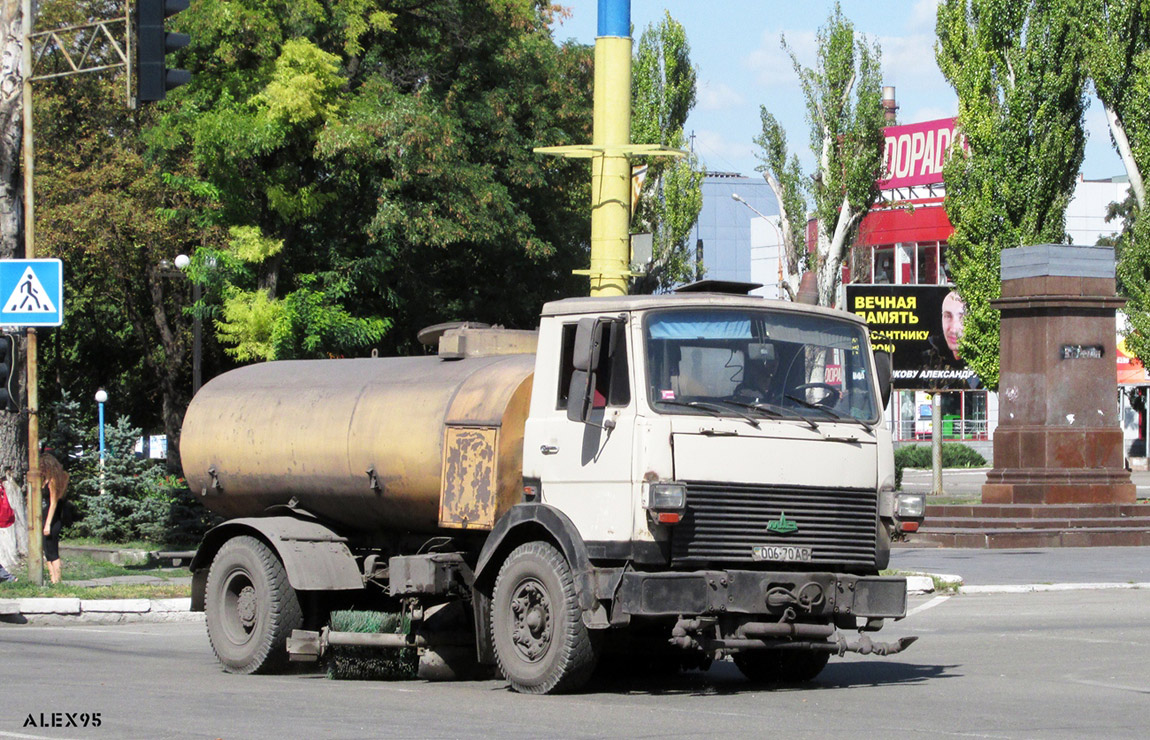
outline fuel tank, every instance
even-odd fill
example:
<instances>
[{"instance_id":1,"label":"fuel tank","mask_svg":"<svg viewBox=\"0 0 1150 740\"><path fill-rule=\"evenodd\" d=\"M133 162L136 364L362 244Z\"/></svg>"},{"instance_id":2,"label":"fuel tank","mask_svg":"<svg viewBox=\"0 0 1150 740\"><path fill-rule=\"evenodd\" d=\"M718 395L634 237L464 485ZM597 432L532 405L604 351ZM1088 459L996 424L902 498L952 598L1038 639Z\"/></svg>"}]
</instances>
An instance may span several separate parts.
<instances>
[{"instance_id":1,"label":"fuel tank","mask_svg":"<svg viewBox=\"0 0 1150 740\"><path fill-rule=\"evenodd\" d=\"M272 362L244 367L219 376L201 388L186 411L179 450L189 486L210 509L227 517L258 516L272 506L292 504L352 530L434 532L449 529L490 529L505 511L522 499L522 438L528 411L535 354L506 354L455 359L438 357L382 358Z\"/></svg>"}]
</instances>

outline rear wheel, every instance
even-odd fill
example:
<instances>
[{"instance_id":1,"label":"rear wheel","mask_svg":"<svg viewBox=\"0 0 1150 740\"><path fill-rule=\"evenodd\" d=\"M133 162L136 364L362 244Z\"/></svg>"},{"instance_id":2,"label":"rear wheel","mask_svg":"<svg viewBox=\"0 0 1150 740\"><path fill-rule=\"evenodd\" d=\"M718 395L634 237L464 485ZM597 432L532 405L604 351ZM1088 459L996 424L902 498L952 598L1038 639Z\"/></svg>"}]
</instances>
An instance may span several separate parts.
<instances>
[{"instance_id":1,"label":"rear wheel","mask_svg":"<svg viewBox=\"0 0 1150 740\"><path fill-rule=\"evenodd\" d=\"M495 583L491 606L492 641L498 665L514 690L522 693L545 694L576 690L586 682L595 667L597 655L593 637L583 623L570 568L560 553L548 543L530 542L516 548L502 565Z\"/></svg>"},{"instance_id":2,"label":"rear wheel","mask_svg":"<svg viewBox=\"0 0 1150 740\"><path fill-rule=\"evenodd\" d=\"M283 669L289 663L286 642L292 631L302 626L302 612L297 594L288 582L286 571L278 557L264 542L249 536L240 536L227 541L213 559L207 582L205 610L209 640L218 659L227 671L239 674L273 672Z\"/></svg>"},{"instance_id":3,"label":"rear wheel","mask_svg":"<svg viewBox=\"0 0 1150 740\"><path fill-rule=\"evenodd\" d=\"M733 660L741 672L750 680L757 683L800 683L812 680L823 670L829 661L830 653L826 651L807 650L767 649L743 652L734 655Z\"/></svg>"}]
</instances>

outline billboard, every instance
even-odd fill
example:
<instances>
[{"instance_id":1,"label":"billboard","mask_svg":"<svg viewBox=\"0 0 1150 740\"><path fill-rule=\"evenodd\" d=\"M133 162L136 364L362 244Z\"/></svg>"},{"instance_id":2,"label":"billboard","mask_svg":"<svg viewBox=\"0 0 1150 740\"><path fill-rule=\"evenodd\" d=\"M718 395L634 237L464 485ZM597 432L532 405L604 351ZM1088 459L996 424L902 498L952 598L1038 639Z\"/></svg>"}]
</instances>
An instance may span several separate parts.
<instances>
[{"instance_id":1,"label":"billboard","mask_svg":"<svg viewBox=\"0 0 1150 740\"><path fill-rule=\"evenodd\" d=\"M893 387L903 389L932 390L978 388L979 380L958 353L957 347L963 331L965 304L951 287L939 285L877 285L851 284L846 286L847 309L859 316L868 324L874 349L891 352L893 363Z\"/></svg>"},{"instance_id":2,"label":"billboard","mask_svg":"<svg viewBox=\"0 0 1150 740\"><path fill-rule=\"evenodd\" d=\"M955 127L956 119L948 118L901 126L891 126L884 129L885 146L884 150L883 173L877 184L883 190L905 187L941 183L943 179L943 168L948 148L959 137Z\"/></svg>"}]
</instances>

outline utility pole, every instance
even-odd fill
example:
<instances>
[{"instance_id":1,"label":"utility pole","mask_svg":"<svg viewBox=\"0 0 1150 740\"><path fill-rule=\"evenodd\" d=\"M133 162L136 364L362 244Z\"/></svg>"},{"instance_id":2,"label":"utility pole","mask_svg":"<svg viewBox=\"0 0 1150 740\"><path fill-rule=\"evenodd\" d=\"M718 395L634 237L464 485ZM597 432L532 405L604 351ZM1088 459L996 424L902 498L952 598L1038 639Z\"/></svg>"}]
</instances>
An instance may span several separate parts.
<instances>
[{"instance_id":1,"label":"utility pole","mask_svg":"<svg viewBox=\"0 0 1150 740\"><path fill-rule=\"evenodd\" d=\"M36 80L124 67L127 74L127 96L129 107L134 109L131 56L131 30L129 26L129 1L125 0L123 15L112 19L33 34L32 0L22 0L22 161L24 196L23 222L25 259L35 259L34 162L32 81ZM37 585L43 585L42 512L42 483L40 473L38 406L37 331L29 326L26 331L26 360L28 432L28 469L26 479L28 490L28 578ZM64 70L38 76L34 65L47 57L63 60ZM119 42L110 27L123 23L123 43ZM99 54L106 49L110 50L107 60ZM83 43L76 43L88 33L92 35Z\"/></svg>"},{"instance_id":2,"label":"utility pole","mask_svg":"<svg viewBox=\"0 0 1150 740\"><path fill-rule=\"evenodd\" d=\"M39 468L38 394L36 368L36 329L28 328L26 345L28 418L28 470L26 478L28 490L28 577L36 585L43 584L42 517L41 505L42 491ZM33 147L32 78L33 74L32 37L32 0L22 0L23 41L22 46L22 138L24 209L23 217L25 257L29 259L35 258L33 176L34 151Z\"/></svg>"}]
</instances>

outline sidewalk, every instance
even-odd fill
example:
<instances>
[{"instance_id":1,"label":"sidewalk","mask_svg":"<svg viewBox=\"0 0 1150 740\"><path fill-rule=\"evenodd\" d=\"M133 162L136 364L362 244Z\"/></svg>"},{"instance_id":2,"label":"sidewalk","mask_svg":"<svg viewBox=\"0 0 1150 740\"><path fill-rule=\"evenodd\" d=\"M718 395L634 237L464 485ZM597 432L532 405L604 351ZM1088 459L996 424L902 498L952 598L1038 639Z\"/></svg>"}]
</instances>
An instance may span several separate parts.
<instances>
[{"instance_id":1,"label":"sidewalk","mask_svg":"<svg viewBox=\"0 0 1150 740\"><path fill-rule=\"evenodd\" d=\"M4 598L0 589L0 630L6 624L22 624L35 622L40 624L95 623L197 621L204 619L202 613L190 611L190 598L153 599L87 599L76 597L36 597ZM87 580L65 581L70 586L91 587L120 584L190 584L190 577L164 579L154 576L128 575Z\"/></svg>"}]
</instances>

